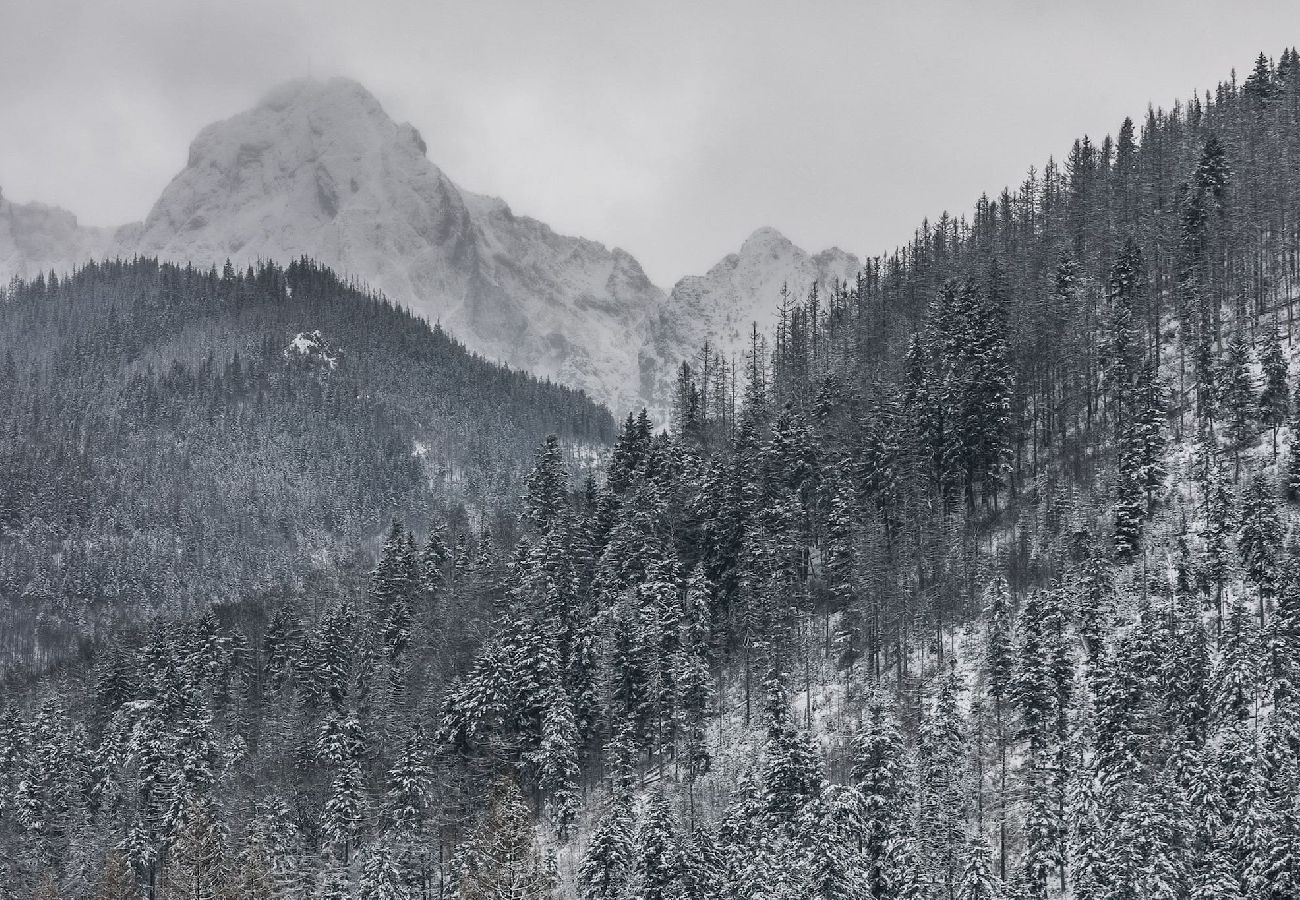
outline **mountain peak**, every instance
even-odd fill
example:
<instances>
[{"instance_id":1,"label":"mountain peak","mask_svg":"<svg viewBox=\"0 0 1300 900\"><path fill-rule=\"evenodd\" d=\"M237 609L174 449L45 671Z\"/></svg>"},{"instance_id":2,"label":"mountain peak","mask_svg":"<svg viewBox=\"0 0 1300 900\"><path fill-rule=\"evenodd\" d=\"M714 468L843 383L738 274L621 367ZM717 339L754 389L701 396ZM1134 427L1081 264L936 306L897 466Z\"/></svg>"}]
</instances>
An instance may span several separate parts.
<instances>
[{"instance_id":1,"label":"mountain peak","mask_svg":"<svg viewBox=\"0 0 1300 900\"><path fill-rule=\"evenodd\" d=\"M79 226L70 214L33 205L18 207L0 199L0 276L24 275L106 254L155 256L167 261L220 266L228 258L237 268L264 259L284 263L307 256L378 291L444 327L479 354L588 391L620 412L634 407L646 395L638 352L665 297L630 254L586 239L559 234L544 223L512 212L505 201L461 190L429 158L421 135L409 124L397 124L369 90L348 78L303 79L278 85L251 108L205 127L191 143L188 161L156 201L145 221L104 233ZM785 255L755 251L755 260Z\"/></svg>"},{"instance_id":2,"label":"mountain peak","mask_svg":"<svg viewBox=\"0 0 1300 900\"><path fill-rule=\"evenodd\" d=\"M655 322L651 341L661 365L651 374L662 385L669 384L678 363L690 359L705 343L724 356L736 357L743 353L753 324L769 334L775 326L784 287L798 300L815 284L826 288L837 282L852 281L861 266L857 258L834 247L811 256L776 229L766 225L754 231L737 251L727 255L702 276L686 276L676 283L662 313Z\"/></svg>"},{"instance_id":3,"label":"mountain peak","mask_svg":"<svg viewBox=\"0 0 1300 900\"><path fill-rule=\"evenodd\" d=\"M771 226L761 226L750 234L741 245L741 254L745 255L750 252L775 248L791 248L795 246L783 233Z\"/></svg>"},{"instance_id":4,"label":"mountain peak","mask_svg":"<svg viewBox=\"0 0 1300 900\"><path fill-rule=\"evenodd\" d=\"M223 169L244 165L273 146L280 165L321 157L327 150L332 163L345 162L388 145L410 155L424 157L428 149L417 130L409 124L398 125L364 86L348 78L323 79L303 78L283 83L266 94L255 107L205 127L191 144L187 167L214 165Z\"/></svg>"},{"instance_id":5,"label":"mountain peak","mask_svg":"<svg viewBox=\"0 0 1300 900\"><path fill-rule=\"evenodd\" d=\"M542 222L513 214L504 201L460 190L428 157L424 141L410 124L397 124L364 86L345 78L295 80L274 88L255 107L206 127L192 143L189 162L165 190L146 220L131 250L169 260L245 264L260 259L287 261L306 255L353 277L447 328L477 353L581 388L620 410L634 405L639 363L628 347L638 347L645 320L664 298L629 255L614 253L595 242L558 234ZM574 335L590 336L590 342L575 342Z\"/></svg>"}]
</instances>

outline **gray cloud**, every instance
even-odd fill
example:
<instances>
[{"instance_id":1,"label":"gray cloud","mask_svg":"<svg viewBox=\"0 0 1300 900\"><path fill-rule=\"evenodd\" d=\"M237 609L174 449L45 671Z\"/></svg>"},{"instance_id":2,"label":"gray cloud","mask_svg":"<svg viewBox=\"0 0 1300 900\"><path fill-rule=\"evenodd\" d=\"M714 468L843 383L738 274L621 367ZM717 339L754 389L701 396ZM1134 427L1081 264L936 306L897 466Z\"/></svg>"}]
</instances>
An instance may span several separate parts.
<instances>
[{"instance_id":1,"label":"gray cloud","mask_svg":"<svg viewBox=\"0 0 1300 900\"><path fill-rule=\"evenodd\" d=\"M64 205L92 225L139 219L184 160L189 141L202 125L251 105L276 82L305 74L346 74L366 84L395 116L421 128L432 159L465 187L506 197L516 210L634 252L660 284L706 268L759 225L772 224L812 250L835 243L859 253L879 253L906 239L922 216L967 209L979 192L1018 182L1030 166L1063 154L1076 134L1113 132L1125 114L1142 115L1149 100L1165 105L1248 65L1260 48L1273 55L1300 35L1300 5L1284 1L1236 3L1231 11L1209 4L1099 0L1083 4L990 0L979 2L499 2L283 2L0 0L0 186L9 197Z\"/></svg>"}]
</instances>

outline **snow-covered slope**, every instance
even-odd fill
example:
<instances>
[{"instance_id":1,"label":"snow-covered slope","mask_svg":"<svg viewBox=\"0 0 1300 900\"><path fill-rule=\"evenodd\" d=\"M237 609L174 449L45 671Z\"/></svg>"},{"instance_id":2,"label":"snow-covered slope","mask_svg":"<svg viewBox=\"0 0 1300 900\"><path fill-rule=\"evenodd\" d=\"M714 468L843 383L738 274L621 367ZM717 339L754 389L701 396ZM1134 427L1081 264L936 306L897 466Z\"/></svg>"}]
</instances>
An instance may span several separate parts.
<instances>
[{"instance_id":1,"label":"snow-covered slope","mask_svg":"<svg viewBox=\"0 0 1300 900\"><path fill-rule=\"evenodd\" d=\"M345 79L293 81L274 90L252 109L204 128L192 143L187 163L162 193L145 220L115 230L82 228L65 210L0 202L0 279L70 268L92 257L141 254L203 266L311 256L445 326L473 351L587 391L620 415L646 402L662 416L676 364L695 355L705 341L728 354L740 351L752 320L770 332L782 283L801 296L815 280L825 285L856 273L859 260L836 249L811 257L773 229L760 229L706 274L682 279L668 297L648 279L632 255L583 238L560 235L538 220L515 215L504 201L463 191L427 158L424 140L412 125L395 123L365 87Z\"/></svg>"},{"instance_id":2,"label":"snow-covered slope","mask_svg":"<svg viewBox=\"0 0 1300 900\"><path fill-rule=\"evenodd\" d=\"M775 329L783 285L795 300L804 297L815 282L825 290L839 281L853 281L862 264L856 257L835 247L811 256L774 229L765 226L748 237L737 252L728 255L702 276L686 276L677 282L662 309L651 324L651 341L642 354L643 380L659 383L658 395L665 395L665 379L669 384L680 361L692 359L706 341L718 352L730 356L743 354L749 340L751 324L756 322L761 332L770 336Z\"/></svg>"}]
</instances>

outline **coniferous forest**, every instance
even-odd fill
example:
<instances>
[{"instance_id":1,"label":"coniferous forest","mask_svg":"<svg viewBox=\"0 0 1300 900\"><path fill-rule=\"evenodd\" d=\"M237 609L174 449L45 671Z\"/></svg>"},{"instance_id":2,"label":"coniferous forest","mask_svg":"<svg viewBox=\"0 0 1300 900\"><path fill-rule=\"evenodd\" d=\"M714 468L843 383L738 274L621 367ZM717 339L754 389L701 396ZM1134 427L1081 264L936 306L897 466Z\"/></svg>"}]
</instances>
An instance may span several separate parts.
<instances>
[{"instance_id":1,"label":"coniferous forest","mask_svg":"<svg viewBox=\"0 0 1300 900\"><path fill-rule=\"evenodd\" d=\"M1113 137L1085 139L964 216L927 221L904 248L869 262L856 282L784 299L774 334L755 333L744 360L719 359L708 347L679 370L669 429L635 414L617 427L582 396L468 358L446 336L309 263L221 275L137 261L88 265L72 278L13 284L5 296L0 562L9 663L0 715L0 890L13 897L700 900L707 898L1283 900L1300 896L1300 375L1294 314L1300 280L1300 56L1293 48L1207 93L1122 123ZM449 475L423 469L416 439ZM598 467L579 464L606 441Z\"/></svg>"},{"instance_id":2,"label":"coniferous forest","mask_svg":"<svg viewBox=\"0 0 1300 900\"><path fill-rule=\"evenodd\" d=\"M578 394L472 358L446 335L309 262L218 273L139 260L89 264L69 278L49 277L8 287L0 312L0 654L0 670L21 678L40 673L83 651L118 624L140 625L153 617L194 618L206 611L304 591L328 597L364 581L368 548L395 514L414 521L467 521L467 509L490 520L511 514L538 441L552 430L576 448L604 445L615 430L610 414Z\"/></svg>"}]
</instances>

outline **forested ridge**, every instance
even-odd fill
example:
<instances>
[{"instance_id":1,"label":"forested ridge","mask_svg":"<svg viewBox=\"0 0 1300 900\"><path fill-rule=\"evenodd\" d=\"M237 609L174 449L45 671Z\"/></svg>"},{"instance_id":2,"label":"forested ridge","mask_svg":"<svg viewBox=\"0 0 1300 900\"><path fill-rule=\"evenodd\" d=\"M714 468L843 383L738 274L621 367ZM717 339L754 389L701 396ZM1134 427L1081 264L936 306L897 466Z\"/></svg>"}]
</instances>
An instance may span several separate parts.
<instances>
[{"instance_id":1,"label":"forested ridge","mask_svg":"<svg viewBox=\"0 0 1300 900\"><path fill-rule=\"evenodd\" d=\"M136 260L92 262L69 277L44 276L0 290L0 652L0 671L37 672L122 622L140 624L154 614L193 616L213 606L298 590L304 576L328 582L382 534L393 514L420 522L469 508L477 519L514 505L536 443L548 432L559 432L574 446L604 445L614 430L610 414L578 393L473 358L446 334L309 261L220 272Z\"/></svg>"},{"instance_id":2,"label":"forested ridge","mask_svg":"<svg viewBox=\"0 0 1300 900\"><path fill-rule=\"evenodd\" d=\"M197 617L158 617L145 634L121 638L78 669L27 686L0 717L0 825L6 889L16 896L335 897L832 898L1288 898L1300 895L1300 559L1294 541L1300 478L1293 316L1300 252L1300 55L1292 49L1208 94L1129 122L1099 144L1084 139L1017 188L979 201L970 220L942 217L895 254L872 260L856 283L784 302L777 333L755 336L745 361L718 360L706 349L679 373L672 430L658 434L645 415L627 418L600 477L574 481L559 438L545 441L522 488L516 523L394 522L365 589L322 598L306 590Z\"/></svg>"}]
</instances>

